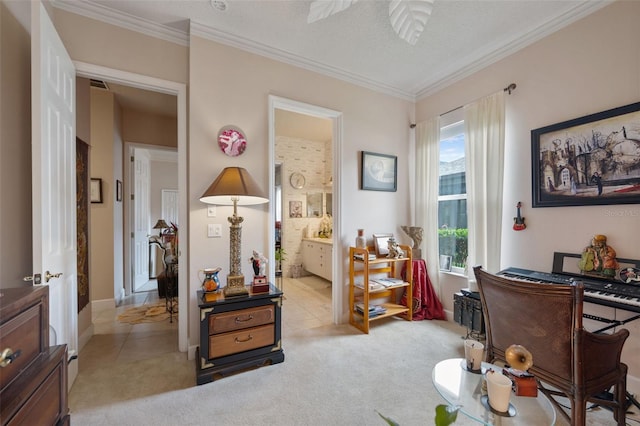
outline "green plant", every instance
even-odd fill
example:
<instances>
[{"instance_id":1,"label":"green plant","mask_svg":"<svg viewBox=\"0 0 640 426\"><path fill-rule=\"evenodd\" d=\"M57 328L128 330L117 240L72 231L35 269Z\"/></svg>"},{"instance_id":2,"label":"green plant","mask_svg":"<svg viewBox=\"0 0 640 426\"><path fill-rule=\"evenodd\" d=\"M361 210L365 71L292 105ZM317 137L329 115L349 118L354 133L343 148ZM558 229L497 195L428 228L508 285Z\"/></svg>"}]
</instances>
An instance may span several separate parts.
<instances>
[{"instance_id":1,"label":"green plant","mask_svg":"<svg viewBox=\"0 0 640 426\"><path fill-rule=\"evenodd\" d=\"M436 407L436 413L434 421L435 426L448 426L455 423L460 406L457 406L441 404ZM376 411L382 419L384 419L387 424L391 426L399 426L399 424L392 419L384 416L380 413Z\"/></svg>"},{"instance_id":2,"label":"green plant","mask_svg":"<svg viewBox=\"0 0 640 426\"><path fill-rule=\"evenodd\" d=\"M468 254L468 228L461 228L449 229L445 228L443 229L438 229L440 254L450 255L453 256L452 265L458 267L465 267Z\"/></svg>"},{"instance_id":3,"label":"green plant","mask_svg":"<svg viewBox=\"0 0 640 426\"><path fill-rule=\"evenodd\" d=\"M278 271L282 270L282 262L286 260L287 253L286 253L284 249L280 248L279 248L275 250L275 254L276 266Z\"/></svg>"}]
</instances>

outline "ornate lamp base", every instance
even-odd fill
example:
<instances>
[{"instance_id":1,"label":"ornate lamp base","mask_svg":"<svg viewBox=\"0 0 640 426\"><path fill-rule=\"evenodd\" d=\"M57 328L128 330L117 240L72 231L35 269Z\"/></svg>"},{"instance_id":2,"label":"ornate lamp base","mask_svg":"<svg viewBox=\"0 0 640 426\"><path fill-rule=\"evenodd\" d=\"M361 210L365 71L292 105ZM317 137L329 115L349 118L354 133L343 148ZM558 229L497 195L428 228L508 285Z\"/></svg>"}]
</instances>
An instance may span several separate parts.
<instances>
[{"instance_id":1,"label":"ornate lamp base","mask_svg":"<svg viewBox=\"0 0 640 426\"><path fill-rule=\"evenodd\" d=\"M244 280L244 275L239 275L233 276L229 275L227 278L227 284L223 291L224 296L226 297L241 296L248 295L248 291L245 285Z\"/></svg>"}]
</instances>

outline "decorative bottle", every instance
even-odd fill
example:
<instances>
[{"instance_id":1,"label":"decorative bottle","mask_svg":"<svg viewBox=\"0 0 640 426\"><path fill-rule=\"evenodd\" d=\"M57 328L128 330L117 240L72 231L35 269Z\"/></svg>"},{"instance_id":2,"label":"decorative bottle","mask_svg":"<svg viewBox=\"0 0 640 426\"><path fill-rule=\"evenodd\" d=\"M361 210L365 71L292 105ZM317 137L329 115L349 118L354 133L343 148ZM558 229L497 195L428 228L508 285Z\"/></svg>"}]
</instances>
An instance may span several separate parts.
<instances>
[{"instance_id":1,"label":"decorative bottle","mask_svg":"<svg viewBox=\"0 0 640 426\"><path fill-rule=\"evenodd\" d=\"M356 248L366 248L366 239L364 235L364 229L358 229L358 235L356 239L356 245L355 243Z\"/></svg>"}]
</instances>

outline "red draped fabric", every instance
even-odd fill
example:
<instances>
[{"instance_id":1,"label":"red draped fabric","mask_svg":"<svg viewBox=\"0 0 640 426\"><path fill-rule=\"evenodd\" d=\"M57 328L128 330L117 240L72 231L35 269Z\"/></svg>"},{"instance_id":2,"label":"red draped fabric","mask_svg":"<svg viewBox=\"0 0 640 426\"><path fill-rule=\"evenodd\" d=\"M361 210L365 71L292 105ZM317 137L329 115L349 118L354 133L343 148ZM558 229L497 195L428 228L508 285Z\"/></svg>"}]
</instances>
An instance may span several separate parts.
<instances>
[{"instance_id":1,"label":"red draped fabric","mask_svg":"<svg viewBox=\"0 0 640 426\"><path fill-rule=\"evenodd\" d=\"M413 320L438 319L446 319L442 305L437 296L429 277L425 260L420 259L412 261L413 283ZM406 290L401 300L401 304L407 306L407 297ZM406 281L406 263L402 270L402 276Z\"/></svg>"}]
</instances>

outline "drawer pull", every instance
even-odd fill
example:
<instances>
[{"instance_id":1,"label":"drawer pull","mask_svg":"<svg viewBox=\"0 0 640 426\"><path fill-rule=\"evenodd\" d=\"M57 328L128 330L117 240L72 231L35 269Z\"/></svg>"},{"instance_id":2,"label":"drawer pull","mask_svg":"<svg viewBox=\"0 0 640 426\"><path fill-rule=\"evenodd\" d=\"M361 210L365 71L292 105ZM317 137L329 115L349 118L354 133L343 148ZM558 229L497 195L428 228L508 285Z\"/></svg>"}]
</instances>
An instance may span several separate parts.
<instances>
[{"instance_id":1,"label":"drawer pull","mask_svg":"<svg viewBox=\"0 0 640 426\"><path fill-rule=\"evenodd\" d=\"M248 338L243 340L241 340L236 337L235 339L235 343L245 343L250 341L254 338L250 335L248 335Z\"/></svg>"},{"instance_id":2,"label":"drawer pull","mask_svg":"<svg viewBox=\"0 0 640 426\"><path fill-rule=\"evenodd\" d=\"M236 317L235 320L236 323L239 323L248 322L254 319L253 315L248 315L248 318L246 319L241 319L240 317Z\"/></svg>"},{"instance_id":3,"label":"drawer pull","mask_svg":"<svg viewBox=\"0 0 640 426\"><path fill-rule=\"evenodd\" d=\"M0 353L0 367L5 367L15 360L15 359L21 355L21 350L18 350L14 353L11 348L7 348Z\"/></svg>"}]
</instances>

